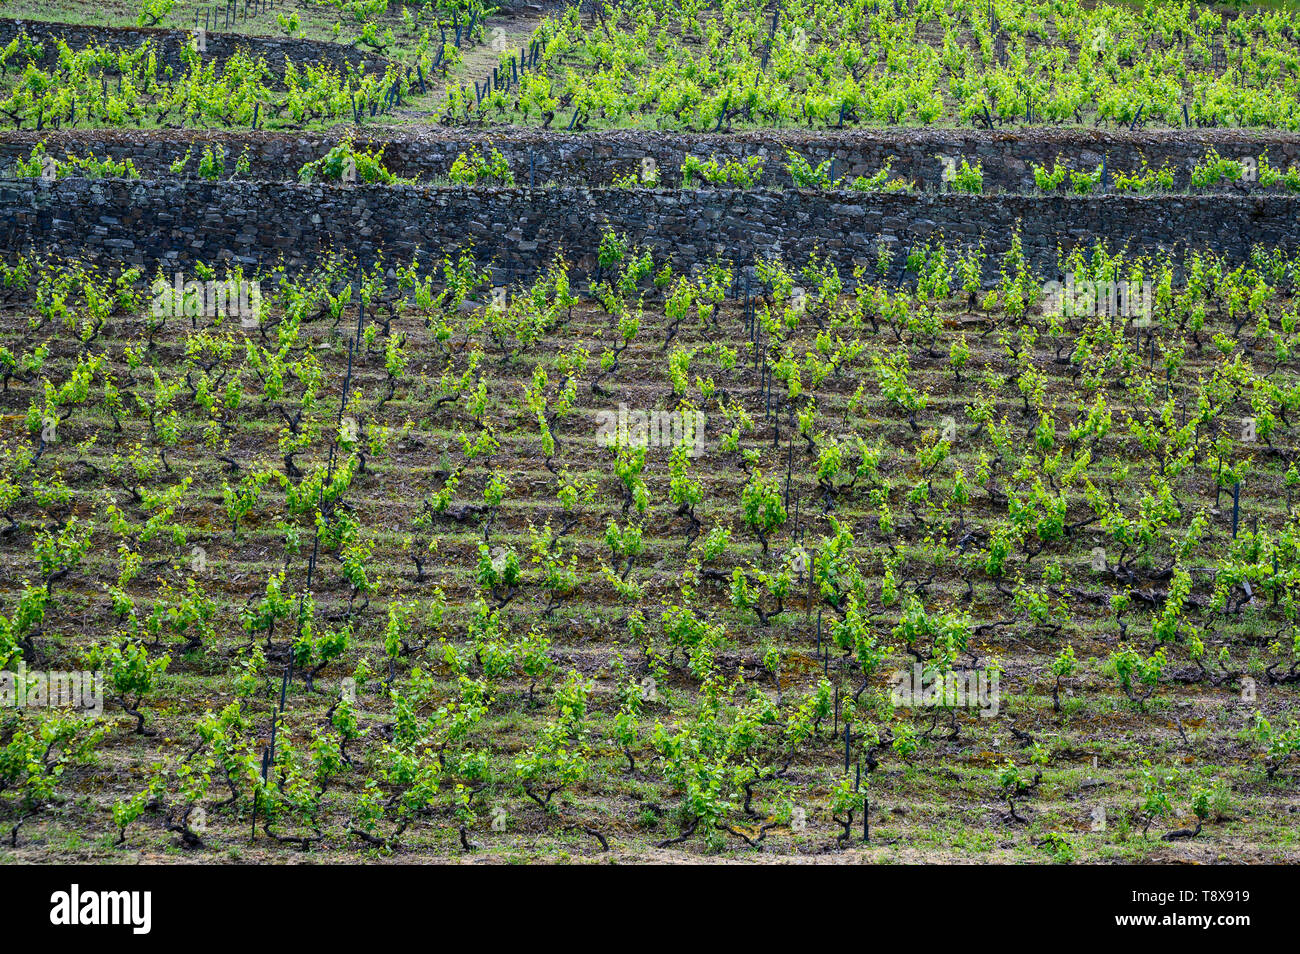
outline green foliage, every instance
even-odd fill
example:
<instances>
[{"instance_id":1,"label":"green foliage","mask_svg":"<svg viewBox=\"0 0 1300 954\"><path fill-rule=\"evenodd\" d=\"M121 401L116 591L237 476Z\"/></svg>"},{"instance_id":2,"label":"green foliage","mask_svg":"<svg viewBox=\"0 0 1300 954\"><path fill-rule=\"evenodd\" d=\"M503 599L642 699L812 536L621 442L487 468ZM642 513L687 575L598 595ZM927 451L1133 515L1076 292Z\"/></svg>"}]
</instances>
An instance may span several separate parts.
<instances>
[{"instance_id":1,"label":"green foliage","mask_svg":"<svg viewBox=\"0 0 1300 954\"><path fill-rule=\"evenodd\" d=\"M141 708L144 701L157 689L160 680L170 663L170 656L151 657L146 647L138 641L123 638L110 641L92 648L86 655L86 665L90 670L102 673L106 693L116 700L125 712L137 719L135 732L145 734L145 718Z\"/></svg>"},{"instance_id":2,"label":"green foliage","mask_svg":"<svg viewBox=\"0 0 1300 954\"><path fill-rule=\"evenodd\" d=\"M515 775L526 793L544 809L549 809L553 797L567 786L571 786L585 778L589 772L591 751L586 723L588 698L594 685L571 671L562 685L557 688L554 704L558 716L543 727L535 744L525 750L515 762Z\"/></svg>"},{"instance_id":3,"label":"green foliage","mask_svg":"<svg viewBox=\"0 0 1300 954\"><path fill-rule=\"evenodd\" d=\"M141 178L129 156L118 162L109 157L99 159L92 153L83 158L68 154L64 160L55 160L47 155L43 141L34 146L27 160L20 159L15 163L14 175L18 177L39 178L47 175L47 167L52 169L55 178L80 177L91 179L117 178L130 179Z\"/></svg>"},{"instance_id":4,"label":"green foliage","mask_svg":"<svg viewBox=\"0 0 1300 954\"><path fill-rule=\"evenodd\" d=\"M142 0L141 8L137 21L137 25L143 27L150 27L158 25L174 8L176 0Z\"/></svg>"},{"instance_id":5,"label":"green foliage","mask_svg":"<svg viewBox=\"0 0 1300 954\"><path fill-rule=\"evenodd\" d=\"M750 156L740 160L727 157L720 163L716 156L712 156L706 161L688 153L681 166L682 188L692 188L697 180L714 187L729 185L744 189L756 186L761 178L763 170L763 159L759 156Z\"/></svg>"},{"instance_id":6,"label":"green foliage","mask_svg":"<svg viewBox=\"0 0 1300 954\"><path fill-rule=\"evenodd\" d=\"M460 153L454 161L449 172L449 178L452 183L465 186L486 185L509 186L515 185L515 180L507 161L498 149L494 147L485 159L474 146L469 153Z\"/></svg>"},{"instance_id":7,"label":"green foliage","mask_svg":"<svg viewBox=\"0 0 1300 954\"><path fill-rule=\"evenodd\" d=\"M382 163L383 150L372 151L355 149L351 139L344 139L329 150L325 156L307 163L300 168L298 175L300 181L307 183L320 179L336 182L376 183L390 185L414 183L414 179L403 179L390 172Z\"/></svg>"},{"instance_id":8,"label":"green foliage","mask_svg":"<svg viewBox=\"0 0 1300 954\"><path fill-rule=\"evenodd\" d=\"M66 771L91 760L105 730L93 720L53 713L20 713L7 712L0 724L0 795L7 803L14 821L10 830L11 845L16 845L20 828L27 819L72 794L62 785Z\"/></svg>"},{"instance_id":9,"label":"green foliage","mask_svg":"<svg viewBox=\"0 0 1300 954\"><path fill-rule=\"evenodd\" d=\"M796 188L830 189L834 184L830 176L831 159L824 160L814 167L804 156L792 149L786 149L787 161L786 168Z\"/></svg>"}]
</instances>

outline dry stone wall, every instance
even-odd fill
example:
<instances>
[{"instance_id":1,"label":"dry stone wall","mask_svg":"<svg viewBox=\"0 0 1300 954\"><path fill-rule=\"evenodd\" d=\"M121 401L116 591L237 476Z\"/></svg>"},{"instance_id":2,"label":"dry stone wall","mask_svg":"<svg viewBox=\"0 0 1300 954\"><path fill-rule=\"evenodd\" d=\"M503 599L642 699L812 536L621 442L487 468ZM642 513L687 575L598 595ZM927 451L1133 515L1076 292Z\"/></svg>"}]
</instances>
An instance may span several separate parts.
<instances>
[{"instance_id":1,"label":"dry stone wall","mask_svg":"<svg viewBox=\"0 0 1300 954\"><path fill-rule=\"evenodd\" d=\"M57 59L56 40L62 39L74 50L100 45L123 50L134 50L150 40L160 52L158 64L160 70L168 66L174 71L185 69L179 53L193 41L188 31L155 28L114 27L5 19L0 21L0 48L21 34L45 44L45 58L39 65L47 67ZM278 74L282 72L286 55L294 64L327 62L340 72L347 67L359 68L365 62L368 70L381 72L389 65L387 60L346 45L299 38L249 35L208 31L205 39L206 51L201 54L204 59L224 60L238 49L265 58L268 67Z\"/></svg>"},{"instance_id":2,"label":"dry stone wall","mask_svg":"<svg viewBox=\"0 0 1300 954\"><path fill-rule=\"evenodd\" d=\"M797 190L744 192L562 188L536 190L181 182L66 179L9 181L0 184L0 214L6 224L1 250L6 254L35 250L152 267L229 260L248 263L306 265L323 249L349 250L367 262L381 253L389 260L473 245L504 279L525 279L560 252L587 274L595 269L594 253L605 230L621 232L685 269L721 256L739 265L777 255L799 263L816 249L844 268L873 261L879 243L895 243L900 252L935 233L965 245L983 240L991 253L1003 252L1018 229L1029 261L1043 276L1056 272L1058 243L1090 245L1099 238L1137 250L1209 248L1241 260L1255 243L1293 248L1300 233L1300 199L1220 196L1079 199L1017 196L883 195Z\"/></svg>"},{"instance_id":3,"label":"dry stone wall","mask_svg":"<svg viewBox=\"0 0 1300 954\"><path fill-rule=\"evenodd\" d=\"M1177 175L1176 187L1186 188L1191 169L1211 148L1227 158L1256 158L1266 153L1273 165L1283 168L1300 163L1300 134L1274 133L1262 136L1229 130L1106 133L1090 130L994 132L967 130L869 130L824 133L774 132L716 135L630 131L566 134L535 129L505 128L471 131L448 130L422 134L375 134L364 129L353 131L359 147L384 149L384 164L397 174L427 182L446 177L458 154L472 150L501 149L518 183L604 186L617 177L640 173L644 159L652 159L661 174L661 186L680 186L680 167L686 154L739 158L761 154L765 159L762 186L790 187L785 149L795 149L815 163L834 159L836 176L871 175L891 160L895 175L936 190L942 187L943 156L982 164L985 192L1029 192L1035 188L1031 164L1051 165L1059 155L1078 169L1092 169L1106 160L1109 170L1136 170L1144 159L1155 168L1168 162ZM332 134L269 134L113 131L29 131L0 133L0 167L29 154L35 143L44 139L51 153L111 155L115 159L131 158L143 177L166 177L170 162L184 153L187 143L221 142L232 156L249 149L253 179L292 182L303 164L321 156L351 130L341 127Z\"/></svg>"}]
</instances>

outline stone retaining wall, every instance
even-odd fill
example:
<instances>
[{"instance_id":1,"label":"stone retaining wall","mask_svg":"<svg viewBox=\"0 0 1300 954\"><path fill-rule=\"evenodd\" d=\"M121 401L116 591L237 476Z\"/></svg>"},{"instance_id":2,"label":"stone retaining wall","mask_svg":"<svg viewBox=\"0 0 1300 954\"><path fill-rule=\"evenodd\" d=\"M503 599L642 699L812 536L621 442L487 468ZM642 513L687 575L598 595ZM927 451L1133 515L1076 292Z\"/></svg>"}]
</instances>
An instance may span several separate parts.
<instances>
[{"instance_id":1,"label":"stone retaining wall","mask_svg":"<svg viewBox=\"0 0 1300 954\"><path fill-rule=\"evenodd\" d=\"M1093 169L1105 159L1110 170L1134 170L1144 158L1156 168L1167 161L1176 172L1176 188L1188 188L1190 170L1211 148L1229 158L1257 158L1266 152L1274 166L1287 167L1300 162L1300 135L1281 133L1254 135L1234 130L1103 133L1090 130L1029 130L1018 132L926 129L845 131L816 134L782 131L714 135L629 131L568 134L533 129L439 130L422 133L380 133L364 128L356 132L358 146L384 149L384 162L394 173L426 182L445 177L457 156L472 149L500 148L519 183L603 186L618 176L638 173L647 157L660 169L660 185L678 187L684 156L765 156L763 185L789 187L785 149L795 149L815 163L834 158L836 176L871 175L892 158L895 175L917 182L922 189L941 189L944 165L939 156L982 163L985 192L1025 192L1035 190L1031 163L1050 165L1061 155L1076 169ZM166 177L169 165L192 142L222 142L230 156L249 148L254 180L292 182L303 164L322 155L349 130L342 126L333 134L236 133L173 131L154 133L118 130L0 133L0 167L30 154L33 145L44 138L51 153L131 158L143 177Z\"/></svg>"},{"instance_id":2,"label":"stone retaining wall","mask_svg":"<svg viewBox=\"0 0 1300 954\"><path fill-rule=\"evenodd\" d=\"M32 249L147 267L236 260L247 263L306 265L323 249L350 250L367 262L381 251L388 260L473 245L482 261L496 266L502 279L527 278L560 251L586 273L595 269L594 254L604 230L613 228L686 269L720 255L739 264L777 255L798 263L818 249L844 268L872 261L878 242L898 243L902 250L936 231L961 244L983 241L993 256L1004 250L1018 227L1028 259L1042 275L1056 272L1058 243L1070 247L1102 239L1137 250L1209 248L1240 261L1254 244L1291 247L1300 233L1300 199L1222 196L1076 199L1016 196L882 195L797 190L736 192L588 189L438 189L415 187L203 183L68 179L50 183L29 179L0 183L1 252L11 254Z\"/></svg>"},{"instance_id":3,"label":"stone retaining wall","mask_svg":"<svg viewBox=\"0 0 1300 954\"><path fill-rule=\"evenodd\" d=\"M189 31L155 28L115 27L4 19L0 21L0 48L22 33L45 44L45 58L38 65L48 67L57 57L56 39L63 39L74 50L99 45L125 50L136 50L146 41L152 41L159 54L159 70L169 66L177 73L185 68L180 56L181 49L193 43ZM297 64L327 62L340 72L349 66L357 69L364 62L370 72L383 72L389 62L385 59L350 46L301 38L258 36L209 31L206 35L206 49L202 58L224 60L239 49L264 57L269 68L277 74L283 73L285 57Z\"/></svg>"}]
</instances>

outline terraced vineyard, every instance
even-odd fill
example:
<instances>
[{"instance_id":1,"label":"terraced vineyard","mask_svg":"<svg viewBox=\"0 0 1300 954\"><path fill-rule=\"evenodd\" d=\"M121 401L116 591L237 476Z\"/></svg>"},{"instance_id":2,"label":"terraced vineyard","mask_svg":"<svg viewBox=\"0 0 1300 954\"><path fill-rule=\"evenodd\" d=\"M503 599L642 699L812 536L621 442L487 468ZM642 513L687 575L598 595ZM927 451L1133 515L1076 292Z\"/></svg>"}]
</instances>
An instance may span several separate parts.
<instances>
[{"instance_id":1,"label":"terraced vineyard","mask_svg":"<svg viewBox=\"0 0 1300 954\"><path fill-rule=\"evenodd\" d=\"M11 224L0 251L0 800L4 861L1268 862L1297 861L1300 532L1300 276L1294 15L1286 10L902 1L772 6L653 4L553 10L307 4L283 72L238 43L270 43L261 6L206 56L158 33L143 55L123 52L130 10L67 18L103 35L79 52L20 34L5 51L2 208ZM358 37L406 24L380 47L327 26L356 12ZM156 23L184 37L199 6L176 4ZM845 135L842 127L903 123L974 128L899 131ZM148 51L185 65L166 77Z\"/></svg>"},{"instance_id":2,"label":"terraced vineyard","mask_svg":"<svg viewBox=\"0 0 1300 954\"><path fill-rule=\"evenodd\" d=\"M22 818L20 853L68 827L103 830L96 851L111 851L110 798L149 792L116 817L131 848L160 851L176 837L235 854L280 850L283 838L338 852L372 848L458 854L461 840L503 853L616 851L653 857L657 845L744 850L750 841L788 852L870 851L902 859L955 846L1007 858L1068 853L1094 858L1237 853L1287 858L1278 809L1295 801L1284 771L1297 652L1289 620L1294 472L1282 443L1294 388L1294 262L1281 257L1235 273L1210 262L1204 290L1153 304L1169 318L1144 329L1102 314L1054 317L1014 304L1039 285L1009 260L1006 287L972 309L947 274L957 263L937 244L915 256L919 292L868 281L845 296L833 271L771 269L746 303L725 266L691 280L628 250L611 267L603 304L573 294L559 266L495 304L468 259L448 258L451 286L403 269L398 287L343 262L278 286L267 276L255 329L217 318L141 315L141 290L68 264L9 275L33 300L11 308L6 404L6 573L14 599L9 652L34 664L107 652L110 725L97 740L97 765L69 767L65 809ZM996 672L1001 698L979 710L890 708L890 674L915 660L938 673ZM876 848L836 835L864 794L874 801ZM1186 843L1145 838L1198 815L1209 828ZM276 761L263 785L258 760L277 724ZM269 825L257 843L245 842L254 807ZM1099 257L1107 274L1153 267ZM1114 814L1110 828L1092 831L1098 805ZM1242 679L1255 679L1260 697L1243 702ZM201 809L201 836L184 820Z\"/></svg>"}]
</instances>

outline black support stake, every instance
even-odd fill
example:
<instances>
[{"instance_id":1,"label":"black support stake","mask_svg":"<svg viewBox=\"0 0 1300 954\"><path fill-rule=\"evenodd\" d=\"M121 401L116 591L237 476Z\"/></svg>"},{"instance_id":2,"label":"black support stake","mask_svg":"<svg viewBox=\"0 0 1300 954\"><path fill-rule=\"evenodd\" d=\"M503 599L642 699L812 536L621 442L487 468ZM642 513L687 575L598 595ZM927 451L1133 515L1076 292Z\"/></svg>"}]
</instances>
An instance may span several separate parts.
<instances>
[{"instance_id":1,"label":"black support stake","mask_svg":"<svg viewBox=\"0 0 1300 954\"><path fill-rule=\"evenodd\" d=\"M1239 521L1240 485L1240 481L1237 481L1233 487L1232 535L1233 539L1236 539L1238 535Z\"/></svg>"}]
</instances>

